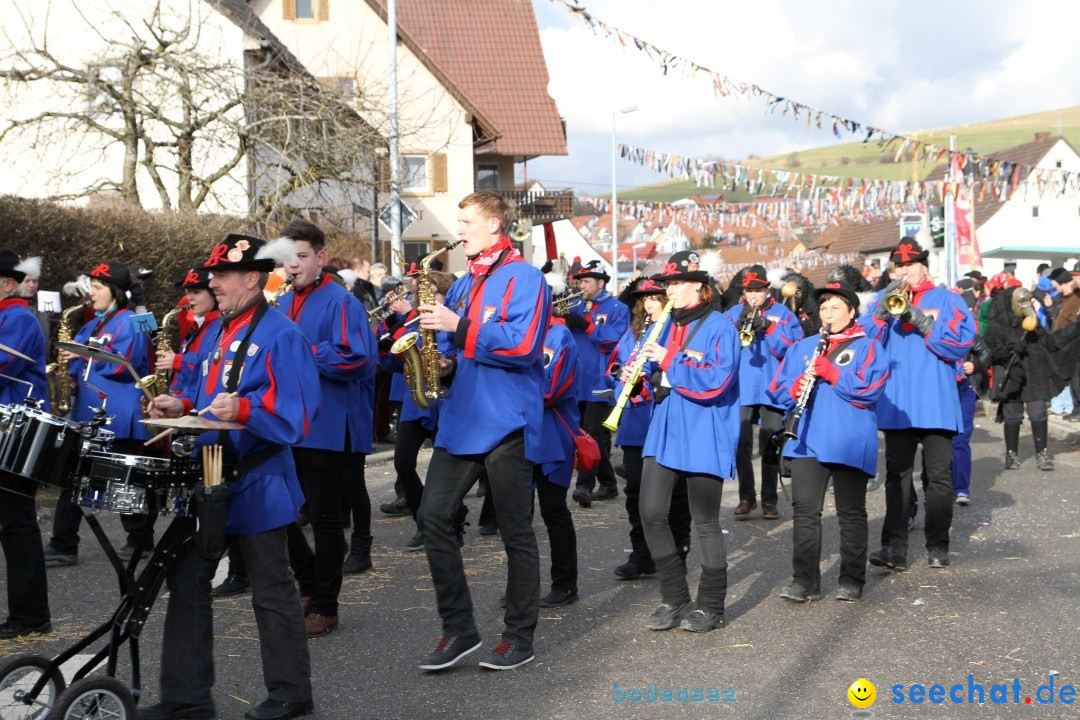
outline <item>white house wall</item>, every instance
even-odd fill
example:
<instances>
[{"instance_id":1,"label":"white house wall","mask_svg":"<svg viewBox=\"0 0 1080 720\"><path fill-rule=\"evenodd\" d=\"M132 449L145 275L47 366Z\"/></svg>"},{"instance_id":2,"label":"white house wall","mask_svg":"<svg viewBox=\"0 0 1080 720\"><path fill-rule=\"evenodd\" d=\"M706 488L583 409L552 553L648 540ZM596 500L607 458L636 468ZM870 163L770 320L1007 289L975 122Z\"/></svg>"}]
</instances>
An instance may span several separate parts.
<instances>
[{"instance_id":1,"label":"white house wall","mask_svg":"<svg viewBox=\"0 0 1080 720\"><path fill-rule=\"evenodd\" d=\"M154 5L143 0L10 0L0 4L0 53L4 67L12 66L11 55L16 48L28 50L28 36L47 41L49 49L63 63L82 68L91 64L107 62L110 41L128 42L134 29L146 33L140 22ZM122 177L123 149L117 142L108 147L106 137L96 134L57 132L32 145L28 135L0 144L0 159L6 169L0 176L0 193L34 198L76 194L104 179L119 181ZM162 0L163 17L179 25L193 13L199 25L196 47L202 55L240 64L246 40L243 30L201 0ZM4 82L2 117L6 120L30 117L44 111L82 111L90 106L90 96L84 88L45 81L28 83ZM247 212L247 164L242 162L228 176L214 185L213 195L201 209L214 212L239 213ZM160 196L143 167L138 168L137 185L143 207L161 208ZM217 167L235 151L230 147L197 156L198 168ZM172 204L176 205L176 175L163 173ZM150 125L149 130L157 138L158 132ZM236 109L237 117L242 117L242 109ZM235 81L243 81L238 71Z\"/></svg>"}]
</instances>

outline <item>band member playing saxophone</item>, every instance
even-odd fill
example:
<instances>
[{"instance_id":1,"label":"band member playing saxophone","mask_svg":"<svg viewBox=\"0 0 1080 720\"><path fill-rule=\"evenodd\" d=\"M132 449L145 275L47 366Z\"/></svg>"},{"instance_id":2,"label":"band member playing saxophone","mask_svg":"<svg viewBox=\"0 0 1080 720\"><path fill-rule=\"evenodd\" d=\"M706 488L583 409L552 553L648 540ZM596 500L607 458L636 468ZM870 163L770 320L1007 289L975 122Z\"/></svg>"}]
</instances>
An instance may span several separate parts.
<instances>
[{"instance_id":1,"label":"band member playing saxophone","mask_svg":"<svg viewBox=\"0 0 1080 720\"><path fill-rule=\"evenodd\" d=\"M788 432L782 455L791 459L793 522L793 579L779 594L790 602L805 602L820 596L821 517L828 481L832 477L841 536L839 585L835 599L854 602L861 597L866 571L868 534L866 495L868 480L876 474L878 439L874 407L888 376L888 361L880 345L866 337L856 320L860 302L857 293L844 282L836 281L814 291L823 328L820 337L806 337L788 351L769 389L770 395L800 421L784 428Z\"/></svg>"},{"instance_id":2,"label":"band member playing saxophone","mask_svg":"<svg viewBox=\"0 0 1080 720\"><path fill-rule=\"evenodd\" d=\"M496 670L513 669L534 660L533 637L539 614L539 560L532 520L533 464L542 461L541 432L544 390L543 341L551 305L549 289L540 271L526 263L506 235L513 212L502 196L489 190L470 194L459 203L458 234L468 260L467 271L448 291L445 302L419 306L421 329L449 333L459 354L445 371L453 373L453 381L440 408L439 428L427 475L420 512L420 523L442 623L442 638L419 667L430 671L448 668L481 646L455 528L462 499L484 469L488 470L489 484L508 558L507 602L502 639L480 662L481 667Z\"/></svg>"}]
</instances>

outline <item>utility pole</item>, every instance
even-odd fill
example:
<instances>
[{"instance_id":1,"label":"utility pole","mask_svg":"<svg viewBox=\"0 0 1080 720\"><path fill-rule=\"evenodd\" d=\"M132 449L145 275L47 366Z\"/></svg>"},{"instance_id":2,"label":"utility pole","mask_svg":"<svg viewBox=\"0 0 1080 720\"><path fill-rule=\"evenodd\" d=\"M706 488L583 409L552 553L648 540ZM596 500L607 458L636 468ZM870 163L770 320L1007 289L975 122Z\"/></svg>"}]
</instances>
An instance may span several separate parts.
<instances>
[{"instance_id":1,"label":"utility pole","mask_svg":"<svg viewBox=\"0 0 1080 720\"><path fill-rule=\"evenodd\" d=\"M398 112L397 57L396 0L388 0L388 12L387 16L389 47L389 73L390 107L389 150L390 173L391 267L393 267L393 258L404 257L401 235L400 196L400 170ZM377 209L372 211L377 215Z\"/></svg>"}]
</instances>

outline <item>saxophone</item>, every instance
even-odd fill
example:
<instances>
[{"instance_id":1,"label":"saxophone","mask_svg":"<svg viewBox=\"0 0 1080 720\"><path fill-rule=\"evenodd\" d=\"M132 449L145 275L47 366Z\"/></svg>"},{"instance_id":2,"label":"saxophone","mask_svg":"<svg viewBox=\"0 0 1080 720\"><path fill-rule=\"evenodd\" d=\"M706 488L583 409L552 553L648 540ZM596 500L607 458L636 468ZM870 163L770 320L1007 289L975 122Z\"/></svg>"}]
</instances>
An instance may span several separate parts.
<instances>
[{"instance_id":1,"label":"saxophone","mask_svg":"<svg viewBox=\"0 0 1080 720\"><path fill-rule=\"evenodd\" d=\"M151 398L168 393L168 368L157 367L153 373L140 379L139 386L149 391ZM163 318L156 341L156 351L161 352L172 351L172 344L171 331L176 322L177 315L185 308L178 307L169 311ZM143 415L147 417L149 400L144 392L140 400Z\"/></svg>"},{"instance_id":2,"label":"saxophone","mask_svg":"<svg viewBox=\"0 0 1080 720\"><path fill-rule=\"evenodd\" d=\"M65 415L71 410L71 383L68 373L68 360L58 354L56 361L48 364L46 368L46 374L50 399L50 404L54 412L59 415ZM88 300L72 306L62 312L57 334L57 342L71 342L75 334L73 329L76 316L92 303Z\"/></svg>"},{"instance_id":3,"label":"saxophone","mask_svg":"<svg viewBox=\"0 0 1080 720\"><path fill-rule=\"evenodd\" d=\"M446 389L440 385L441 356L438 350L435 331L423 330L407 333L397 340L390 349L391 354L403 357L405 377L415 404L421 409L425 409L445 395ZM435 286L430 277L430 264L439 256L460 244L460 238L447 243L445 247L426 256L419 264L419 273L416 277L416 291L417 305L435 305ZM417 350L416 343L422 336L423 346Z\"/></svg>"},{"instance_id":4,"label":"saxophone","mask_svg":"<svg viewBox=\"0 0 1080 720\"><path fill-rule=\"evenodd\" d=\"M293 275L288 275L285 280L281 283L268 300L268 304L273 307L278 307L280 299L285 293L292 289L293 279Z\"/></svg>"}]
</instances>

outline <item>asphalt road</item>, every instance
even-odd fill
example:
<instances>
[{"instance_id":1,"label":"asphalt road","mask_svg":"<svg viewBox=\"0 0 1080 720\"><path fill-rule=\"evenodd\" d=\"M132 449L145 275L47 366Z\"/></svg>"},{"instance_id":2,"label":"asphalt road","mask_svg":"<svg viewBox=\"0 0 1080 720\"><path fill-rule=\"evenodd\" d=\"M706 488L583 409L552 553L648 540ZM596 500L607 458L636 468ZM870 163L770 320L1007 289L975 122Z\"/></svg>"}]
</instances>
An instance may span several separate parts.
<instances>
[{"instance_id":1,"label":"asphalt road","mask_svg":"<svg viewBox=\"0 0 1080 720\"><path fill-rule=\"evenodd\" d=\"M1030 435L1024 430L1021 470L1003 473L1001 429L980 416L974 439L973 503L954 514L952 568L928 569L922 550L921 514L913 534L909 573L894 574L871 567L863 601L847 605L828 598L806 605L785 604L776 594L790 576L791 510L783 507L781 521L729 521L738 496L733 482L725 488L724 517L729 556L728 627L705 635L648 632L641 622L660 600L655 578L619 582L611 572L629 550L622 499L573 510L579 541L581 601L562 610L542 610L536 637L537 662L511 673L480 671L473 655L460 669L426 676L416 666L441 635L425 556L400 549L413 532L411 519L389 518L374 510L375 571L345 579L340 630L311 642L318 718L434 718L840 718L853 712L846 688L862 677L875 684L878 698L870 709L878 718L1075 717L1078 706L1061 703L1062 685L1080 686L1080 519L1080 446L1075 435L1053 441L1057 471L1043 474L1034 467ZM0 657L31 651L53 656L110 614L117 600L117 585L92 537L86 531L79 565L49 570L54 634L0 644ZM248 595L215 603L217 682L214 694L220 718L239 718L248 705L263 700L257 637ZM505 579L505 558L498 539L475 534L480 500L470 495L470 532L463 552L484 644L497 644L501 618L498 602ZM151 682L145 702L154 702L164 601L154 608L143 642L144 675ZM838 569L838 532L830 495L825 506L823 592L834 591ZM367 468L373 506L392 497L393 466L383 461ZM643 691L647 699L653 688L702 689L701 701L617 700ZM876 548L885 506L880 477L869 494L871 550ZM944 686L945 703L913 703L907 693L914 684ZM1035 690L1054 681L1054 704L1039 704ZM984 689L983 705L969 703L969 676ZM538 517L543 579L547 579L547 541ZM101 518L115 540L122 537L116 515ZM1007 684L1007 704L993 703L993 685ZM953 704L946 694L956 684L963 704ZM904 694L904 703L894 703L898 684ZM696 548L691 555L692 568L701 562ZM1020 703L1012 702L1017 679ZM129 678L125 661L119 677Z\"/></svg>"}]
</instances>

